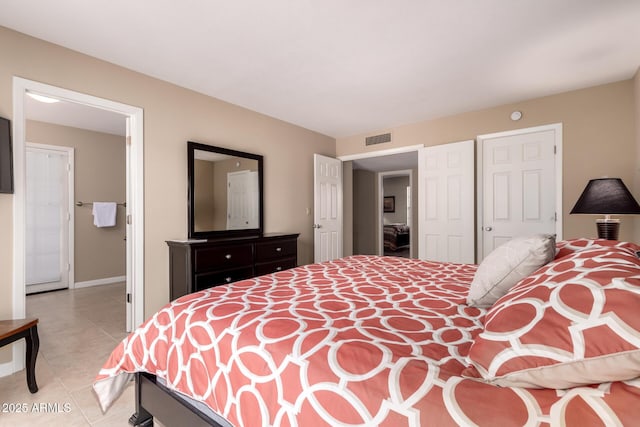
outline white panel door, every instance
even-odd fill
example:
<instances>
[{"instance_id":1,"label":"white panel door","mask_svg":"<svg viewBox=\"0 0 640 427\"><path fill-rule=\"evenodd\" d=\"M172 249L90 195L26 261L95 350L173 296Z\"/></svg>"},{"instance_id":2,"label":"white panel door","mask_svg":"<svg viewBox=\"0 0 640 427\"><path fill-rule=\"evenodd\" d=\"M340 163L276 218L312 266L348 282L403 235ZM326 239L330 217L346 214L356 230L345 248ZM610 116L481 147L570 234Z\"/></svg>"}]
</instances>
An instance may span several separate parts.
<instances>
[{"instance_id":1,"label":"white panel door","mask_svg":"<svg viewBox=\"0 0 640 427\"><path fill-rule=\"evenodd\" d=\"M246 170L244 171L232 172L227 174L227 229L231 230L240 229L248 229L259 228L259 208L257 204L258 198L258 172Z\"/></svg>"},{"instance_id":2,"label":"white panel door","mask_svg":"<svg viewBox=\"0 0 640 427\"><path fill-rule=\"evenodd\" d=\"M69 254L70 211L71 163L72 149L62 147L49 149L40 144L28 144L26 148L26 203L25 282L27 294L65 288L69 288L70 252Z\"/></svg>"},{"instance_id":3,"label":"white panel door","mask_svg":"<svg viewBox=\"0 0 640 427\"><path fill-rule=\"evenodd\" d=\"M526 129L516 132L510 132L505 135L497 134L478 138L481 145L482 188L481 245L481 259L498 246L517 236L539 233L556 234L556 174L556 138L558 130L556 128L542 127L531 130Z\"/></svg>"},{"instance_id":4,"label":"white panel door","mask_svg":"<svg viewBox=\"0 0 640 427\"><path fill-rule=\"evenodd\" d=\"M342 257L343 238L342 233L342 197L342 162L337 159L317 154L314 155L314 262L322 262Z\"/></svg>"},{"instance_id":5,"label":"white panel door","mask_svg":"<svg viewBox=\"0 0 640 427\"><path fill-rule=\"evenodd\" d=\"M474 207L474 141L459 142L422 148L420 152L419 179L419 222L418 226L419 238L419 258L428 260L444 262L473 263L475 258Z\"/></svg>"}]
</instances>

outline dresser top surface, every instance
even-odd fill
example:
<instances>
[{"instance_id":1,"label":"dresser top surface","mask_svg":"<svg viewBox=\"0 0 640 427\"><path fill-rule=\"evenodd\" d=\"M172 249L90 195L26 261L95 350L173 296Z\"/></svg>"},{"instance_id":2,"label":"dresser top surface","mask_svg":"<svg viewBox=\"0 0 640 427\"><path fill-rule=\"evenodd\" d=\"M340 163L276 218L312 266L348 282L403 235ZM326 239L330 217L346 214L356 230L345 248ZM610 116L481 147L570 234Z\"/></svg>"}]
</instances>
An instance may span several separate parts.
<instances>
[{"instance_id":1,"label":"dresser top surface","mask_svg":"<svg viewBox=\"0 0 640 427\"><path fill-rule=\"evenodd\" d=\"M260 236L225 237L218 238L204 239L167 240L166 243L169 245L187 246L198 245L203 245L220 243L243 242L249 243L272 240L283 239L294 239L298 237L300 233L265 233Z\"/></svg>"}]
</instances>

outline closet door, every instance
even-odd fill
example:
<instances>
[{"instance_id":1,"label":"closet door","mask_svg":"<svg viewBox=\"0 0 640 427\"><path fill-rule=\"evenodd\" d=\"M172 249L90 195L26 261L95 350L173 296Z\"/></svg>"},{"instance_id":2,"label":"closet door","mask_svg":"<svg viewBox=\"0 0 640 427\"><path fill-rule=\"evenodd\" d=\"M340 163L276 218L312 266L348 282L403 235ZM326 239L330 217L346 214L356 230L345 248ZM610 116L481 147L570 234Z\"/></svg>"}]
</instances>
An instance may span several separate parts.
<instances>
[{"instance_id":1,"label":"closet door","mask_svg":"<svg viewBox=\"0 0 640 427\"><path fill-rule=\"evenodd\" d=\"M479 211L479 262L495 248L515 237L538 233L556 234L557 240L561 238L561 225L558 220L561 216L561 168L560 149L562 129L560 125L550 125L482 136L478 136L479 152L479 186L478 190L481 195Z\"/></svg>"},{"instance_id":2,"label":"closet door","mask_svg":"<svg viewBox=\"0 0 640 427\"><path fill-rule=\"evenodd\" d=\"M69 287L69 198L70 156L65 147L61 150L41 148L29 144L26 149L26 294Z\"/></svg>"},{"instance_id":3,"label":"closet door","mask_svg":"<svg viewBox=\"0 0 640 427\"><path fill-rule=\"evenodd\" d=\"M419 181L419 225L419 258L432 261L466 263L474 263L475 242L474 223L475 218L474 201L474 140L427 147L420 150Z\"/></svg>"}]
</instances>

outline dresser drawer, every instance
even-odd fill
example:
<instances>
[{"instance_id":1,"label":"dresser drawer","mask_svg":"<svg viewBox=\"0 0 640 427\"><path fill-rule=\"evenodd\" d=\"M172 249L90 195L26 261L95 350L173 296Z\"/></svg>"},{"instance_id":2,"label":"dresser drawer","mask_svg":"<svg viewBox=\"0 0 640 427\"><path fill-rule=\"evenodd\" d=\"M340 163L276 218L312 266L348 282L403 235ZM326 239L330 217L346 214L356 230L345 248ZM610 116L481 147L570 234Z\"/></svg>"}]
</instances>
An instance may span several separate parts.
<instances>
[{"instance_id":1,"label":"dresser drawer","mask_svg":"<svg viewBox=\"0 0 640 427\"><path fill-rule=\"evenodd\" d=\"M256 262L263 262L271 260L295 256L297 255L297 241L294 239L290 239L286 240L280 240L269 242L261 242L256 244Z\"/></svg>"},{"instance_id":2,"label":"dresser drawer","mask_svg":"<svg viewBox=\"0 0 640 427\"><path fill-rule=\"evenodd\" d=\"M194 291L198 291L212 287L237 281L250 278L254 276L254 271L252 267L242 268L222 271L218 271L207 273L195 274L195 282Z\"/></svg>"},{"instance_id":3,"label":"dresser drawer","mask_svg":"<svg viewBox=\"0 0 640 427\"><path fill-rule=\"evenodd\" d=\"M213 247L199 248L195 251L194 258L194 267L196 273L211 270L226 270L231 268L248 266L253 264L253 245L249 244L235 245Z\"/></svg>"},{"instance_id":4,"label":"dresser drawer","mask_svg":"<svg viewBox=\"0 0 640 427\"><path fill-rule=\"evenodd\" d=\"M275 261L266 263L256 264L256 275L258 276L272 273L296 267L297 260L295 256L290 258L285 258Z\"/></svg>"},{"instance_id":5,"label":"dresser drawer","mask_svg":"<svg viewBox=\"0 0 640 427\"><path fill-rule=\"evenodd\" d=\"M256 236L221 237L216 239L202 240L175 240L167 241L169 248L169 258L170 298L173 300L187 294L212 287L292 268L297 265L297 242L298 234L283 234L279 233Z\"/></svg>"}]
</instances>

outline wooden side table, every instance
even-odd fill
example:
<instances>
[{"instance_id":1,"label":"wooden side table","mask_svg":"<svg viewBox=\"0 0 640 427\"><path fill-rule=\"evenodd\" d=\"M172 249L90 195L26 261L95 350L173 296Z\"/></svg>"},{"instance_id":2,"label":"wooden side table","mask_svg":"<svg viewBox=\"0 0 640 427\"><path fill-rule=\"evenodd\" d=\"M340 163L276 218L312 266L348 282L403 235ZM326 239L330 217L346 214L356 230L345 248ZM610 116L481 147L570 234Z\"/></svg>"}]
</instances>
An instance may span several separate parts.
<instances>
[{"instance_id":1,"label":"wooden side table","mask_svg":"<svg viewBox=\"0 0 640 427\"><path fill-rule=\"evenodd\" d=\"M24 338L26 342L26 373L28 388L31 393L37 393L38 388L35 377L35 367L37 355L39 347L39 339L37 331L38 318L32 318L30 319L0 320L0 347L7 345L19 339Z\"/></svg>"}]
</instances>

